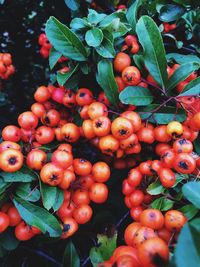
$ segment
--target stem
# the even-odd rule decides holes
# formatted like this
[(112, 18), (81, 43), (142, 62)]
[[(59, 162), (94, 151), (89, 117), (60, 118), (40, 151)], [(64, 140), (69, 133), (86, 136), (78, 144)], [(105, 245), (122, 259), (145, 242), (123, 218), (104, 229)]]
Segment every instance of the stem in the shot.
[(129, 211), (127, 211), (124, 215), (118, 222), (116, 225), (116, 229), (118, 229), (123, 222), (125, 221), (129, 214)]
[(146, 83), (151, 86), (154, 87), (159, 90), (166, 96), (167, 96), (166, 92), (164, 91), (166, 90), (164, 90), (160, 87), (150, 82), (143, 78), (141, 78), (141, 81)]

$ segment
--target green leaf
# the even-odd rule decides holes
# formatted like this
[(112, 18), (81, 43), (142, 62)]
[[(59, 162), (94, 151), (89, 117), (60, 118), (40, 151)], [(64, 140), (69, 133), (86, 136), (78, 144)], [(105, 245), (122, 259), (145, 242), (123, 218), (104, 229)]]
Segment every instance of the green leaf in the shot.
[(161, 210), (162, 211), (166, 211), (172, 208), (173, 207), (174, 201), (171, 200), (164, 197), (160, 197), (162, 198), (159, 198), (155, 200), (151, 203), (151, 207), (155, 209)]
[(57, 51), (56, 51), (54, 47), (52, 47), (50, 51), (49, 59), (49, 63), (50, 69), (53, 69), (56, 64), (62, 55), (62, 53), (61, 53)]
[(64, 198), (63, 192), (60, 188), (56, 187), (52, 187), (45, 184), (41, 182), (41, 191), (43, 206), (48, 210), (50, 210), (52, 207), (54, 211), (57, 211), (59, 209), (63, 202)]
[(71, 241), (69, 241), (65, 249), (63, 257), (63, 267), (80, 267), (80, 259), (78, 254), (74, 245)]
[(8, 228), (5, 232), (1, 233), (0, 238), (0, 242), (1, 246), (7, 250), (11, 251), (12, 250), (16, 249), (19, 244), (20, 241), (15, 237), (14, 233), (14, 229), (10, 228)]
[(198, 56), (194, 55), (185, 55), (177, 53), (170, 53), (166, 55), (166, 56), (168, 60), (172, 59), (176, 61), (179, 64), (186, 64), (184, 63), (188, 62), (186, 63), (195, 62), (200, 64), (200, 58)]
[(120, 93), (119, 97), (120, 101), (124, 104), (130, 104), (138, 106), (143, 106), (151, 104), (153, 101), (153, 96), (150, 91), (146, 88), (138, 86), (128, 86)]
[(189, 182), (183, 185), (182, 190), (183, 194), (187, 200), (189, 200), (193, 205), (199, 209), (200, 209), (200, 182), (196, 182), (192, 181), (194, 182)]
[(96, 11), (92, 9), (88, 9), (88, 18), (87, 16), (88, 22), (89, 22), (93, 25), (95, 25), (99, 23), (105, 18), (107, 17), (106, 14), (96, 12)]
[(97, 80), (99, 84), (104, 91), (110, 102), (116, 107), (119, 101), (118, 96), (118, 89), (114, 76), (113, 72), (113, 68), (112, 64), (109, 60), (103, 59), (98, 64), (98, 73), (97, 75), (98, 79)]
[(162, 21), (166, 22), (170, 22), (174, 21), (178, 19), (184, 14), (185, 10), (186, 9), (181, 6), (176, 5), (172, 4), (166, 4), (168, 5), (164, 5), (160, 10), (159, 19)]
[(192, 228), (196, 228), (195, 229), (199, 234), (200, 232), (200, 218), (199, 217), (194, 219), (190, 222), (189, 226), (190, 225)]
[(126, 16), (124, 12), (122, 11), (119, 11), (115, 12), (107, 16), (101, 21), (99, 25), (101, 28), (105, 28), (106, 27), (111, 23), (117, 18), (119, 18), (121, 22), (126, 22), (127, 20), (126, 21)]
[(31, 170), (24, 166), (19, 171), (12, 173), (1, 172), (0, 175), (4, 180), (6, 182), (29, 182), (33, 181), (37, 179), (37, 175)]
[(179, 96), (184, 96), (199, 95), (200, 93), (200, 77), (197, 77), (197, 78), (193, 80), (186, 85), (184, 89)]
[(80, 0), (64, 0), (64, 1), (68, 8), (69, 8), (73, 11), (75, 11), (79, 9), (80, 5)]
[(111, 42), (111, 41), (104, 36), (104, 38), (100, 46), (96, 47), (96, 52), (101, 56), (105, 58), (114, 58), (115, 56), (115, 50), (112, 43)]
[(21, 184), (17, 187), (17, 188), (15, 192), (17, 196), (18, 196), (28, 201), (33, 202), (37, 202), (40, 198), (40, 192), (37, 188), (37, 187), (32, 188), (31, 183), (23, 183)]
[(90, 251), (90, 259), (94, 267), (96, 267), (98, 264), (107, 260), (111, 257), (116, 247), (117, 234), (116, 233), (112, 236), (114, 237), (109, 238), (105, 235), (97, 235), (99, 247), (93, 247)]
[(178, 239), (178, 242), (176, 246), (175, 253), (175, 262), (177, 267), (199, 266), (200, 258), (200, 251), (198, 243), (200, 239), (200, 234), (199, 232), (192, 229), (189, 225), (190, 224), (186, 224), (182, 229)]
[(85, 29), (87, 29), (89, 26), (88, 21), (87, 23), (86, 19), (78, 18), (74, 18), (70, 23), (70, 27), (75, 30), (79, 31)]
[(190, 76), (190, 74), (196, 70), (198, 70), (200, 66), (198, 63), (191, 62), (182, 65), (176, 70), (170, 78), (168, 84), (167, 88), (168, 90), (169, 91), (177, 86), (180, 82), (184, 80), (188, 77)]
[(144, 1), (142, 0), (136, 0), (136, 1), (132, 3), (130, 7), (128, 9), (126, 13), (126, 16), (128, 21), (132, 28), (133, 33), (135, 33), (136, 29), (136, 27), (138, 12), (139, 8), (143, 5)]
[(161, 35), (158, 28), (156, 24), (150, 17), (146, 16), (142, 16), (139, 20), (136, 26), (136, 31), (138, 35), (139, 40), (144, 50), (144, 58), (145, 64), (148, 70), (155, 80), (158, 83), (164, 87), (166, 87), (168, 78), (166, 68), (167, 70), (167, 63), (166, 59), (164, 46)]
[[(153, 104), (142, 108), (138, 108), (137, 110), (143, 120), (149, 118), (148, 120), (155, 123), (155, 121), (159, 124), (167, 124), (175, 118), (175, 113), (177, 112), (176, 116), (176, 120), (181, 122), (185, 120), (186, 118), (186, 114), (184, 110), (183, 109), (179, 109), (178, 112), (175, 107), (168, 106), (166, 107), (159, 108), (160, 105), (156, 104)], [(153, 115), (150, 119), (149, 116), (157, 109), (158, 109)], [(146, 113), (143, 113), (144, 112)]]
[(47, 233), (52, 237), (57, 237), (61, 235), (61, 228), (59, 223), (55, 217), (44, 209), (28, 202), (18, 197), (14, 197), (13, 200), (15, 206), (18, 210), (22, 219), (30, 225), (33, 226), (38, 227), (43, 233)]
[(195, 138), (194, 145), (195, 150), (200, 156), (200, 134), (196, 140)]
[(86, 32), (85, 39), (87, 44), (92, 47), (96, 47), (100, 46), (100, 45), (103, 40), (103, 32), (100, 30), (102, 29), (94, 28), (92, 29), (91, 29)]
[(150, 184), (147, 189), (148, 194), (153, 195), (158, 195), (164, 192), (165, 190), (165, 189), (160, 182), (161, 181), (157, 181), (155, 182)]
[(79, 65), (78, 63), (77, 65), (74, 66), (76, 67), (71, 68), (68, 72), (64, 73), (62, 73), (58, 71), (57, 74), (57, 81), (59, 85), (63, 86), (74, 74), (78, 69)]
[(12, 183), (5, 182), (1, 176), (1, 172), (0, 175), (0, 196), (11, 184)]
[(54, 46), (54, 48), (65, 56), (78, 61), (85, 61), (87, 58), (87, 51), (84, 46), (82, 42), (80, 40), (76, 35), (76, 34), (71, 31), (68, 27), (61, 23), (54, 17), (51, 16), (48, 20), (46, 24), (46, 28), (45, 30), (47, 37), (52, 45)]
[(144, 74), (146, 73), (147, 75), (147, 70), (145, 68), (144, 64), (144, 60), (143, 55), (139, 54), (135, 54), (134, 56), (133, 54), (133, 58), (134, 62), (141, 72)]
[(129, 25), (125, 25), (124, 23), (120, 22), (120, 20), (121, 19), (117, 18), (115, 19), (107, 26), (103, 28), (105, 30), (111, 33), (112, 33), (113, 38), (115, 39), (121, 37), (127, 33), (130, 29), (131, 28), (127, 26)]
[(183, 212), (185, 216), (186, 216), (188, 220), (190, 220), (198, 213), (199, 209), (198, 209), (194, 206), (191, 204), (187, 204), (189, 205), (186, 205), (179, 209), (179, 211)]

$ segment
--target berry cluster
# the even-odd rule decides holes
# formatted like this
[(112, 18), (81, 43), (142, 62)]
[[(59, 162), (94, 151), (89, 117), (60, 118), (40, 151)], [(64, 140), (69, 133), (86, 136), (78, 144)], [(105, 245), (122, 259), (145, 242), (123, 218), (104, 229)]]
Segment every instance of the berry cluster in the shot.
[(12, 59), (11, 54), (7, 53), (0, 53), (0, 78), (4, 80), (7, 80), (11, 75), (15, 73), (15, 68), (12, 63)]
[(40, 51), (41, 56), (44, 58), (48, 58), (50, 53), (50, 50), (52, 46), (48, 40), (45, 33), (41, 33), (39, 36), (38, 41), (39, 45), (41, 46)]

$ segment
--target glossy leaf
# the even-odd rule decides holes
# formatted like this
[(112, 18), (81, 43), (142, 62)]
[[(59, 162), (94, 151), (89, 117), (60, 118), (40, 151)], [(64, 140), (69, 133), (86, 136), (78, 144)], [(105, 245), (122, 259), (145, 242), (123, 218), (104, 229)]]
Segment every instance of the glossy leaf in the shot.
[(91, 29), (86, 32), (85, 39), (87, 43), (89, 46), (96, 47), (100, 46), (101, 43), (103, 39), (103, 34), (101, 30), (102, 29), (94, 28), (92, 29)]
[(128, 21), (132, 28), (133, 33), (135, 33), (137, 20), (138, 11), (140, 7), (141, 7), (144, 2), (143, 0), (137, 0), (133, 2), (128, 9), (126, 15)]
[(54, 46), (54, 48), (65, 56), (78, 61), (85, 61), (87, 58), (87, 51), (84, 46), (82, 42), (80, 40), (76, 35), (76, 34), (72, 32), (69, 28), (60, 22), (54, 17), (51, 16), (48, 20), (46, 24), (46, 28), (45, 30), (47, 37), (52, 45)]
[(198, 77), (187, 84), (184, 89), (179, 96), (184, 96), (199, 95), (200, 93), (200, 77)]
[(180, 66), (173, 74), (170, 78), (168, 84), (167, 88), (168, 90), (169, 91), (177, 86), (180, 82), (184, 80), (188, 77), (190, 76), (190, 74), (196, 70), (198, 70), (200, 66), (198, 63), (194, 63), (190, 62), (192, 63), (187, 63)]
[(96, 47), (96, 51), (98, 54), (104, 58), (114, 58), (115, 56), (115, 50), (113, 45), (110, 40), (105, 37), (104, 38), (100, 46)]
[(167, 22), (171, 22), (176, 20), (182, 16), (185, 11), (185, 7), (184, 9), (182, 6), (171, 4), (165, 4), (167, 5), (163, 5), (163, 6), (160, 10), (160, 12), (159, 17), (161, 21)]
[(71, 20), (70, 25), (71, 28), (78, 31), (85, 29), (88, 27), (89, 27), (89, 25), (87, 21), (86, 20), (86, 19), (79, 18), (75, 18)]
[(18, 171), (13, 173), (11, 173), (1, 172), (0, 175), (4, 180), (6, 182), (29, 182), (33, 181), (37, 179), (37, 175), (31, 170), (24, 166)]
[(63, 267), (80, 267), (80, 261), (79, 256), (74, 245), (71, 241), (69, 241), (65, 249), (63, 257)]
[[(163, 107), (159, 109), (157, 108), (160, 106), (157, 104), (153, 104), (142, 108), (138, 108), (137, 110), (139, 113), (142, 119), (146, 119), (149, 118), (148, 120), (155, 123), (155, 121), (159, 124), (167, 124), (175, 118), (175, 113), (177, 112), (176, 117), (176, 120), (181, 122), (185, 120), (186, 118), (186, 114), (184, 110), (180, 109), (177, 111), (175, 107), (170, 106), (164, 107)], [(153, 115), (153, 116), (150, 117), (150, 115), (156, 110), (154, 109), (158, 109)]]
[(142, 45), (144, 52), (144, 58), (145, 64), (148, 70), (158, 84), (159, 84), (163, 87), (166, 87), (167, 83), (167, 63), (166, 59), (164, 46), (162, 38), (158, 28), (156, 24), (150, 17), (146, 16), (142, 16), (139, 20), (136, 26), (136, 31), (138, 35), (139, 41)]
[(17, 196), (18, 196), (28, 201), (35, 202), (37, 202), (40, 198), (40, 191), (36, 188), (38, 187), (33, 187), (32, 188), (31, 183), (22, 183), (24, 184), (20, 184), (17, 188), (15, 192)]
[(95, 24), (95, 25), (101, 22), (102, 20), (103, 22), (103, 19), (107, 17), (107, 15), (103, 13), (99, 13), (96, 11), (92, 9), (88, 9), (88, 16), (87, 18), (89, 22), (93, 25)]
[(192, 181), (194, 182), (189, 182), (183, 185), (182, 190), (183, 194), (187, 200), (189, 200), (193, 205), (199, 209), (200, 209), (200, 182), (196, 182)]
[(94, 267), (96, 267), (98, 264), (107, 260), (112, 256), (114, 249), (115, 251), (116, 245), (117, 235), (116, 233), (112, 236), (114, 237), (108, 238), (107, 236), (103, 235), (97, 235), (99, 247), (93, 247), (90, 251), (90, 259)]
[(41, 182), (41, 191), (43, 206), (48, 210), (50, 210), (52, 207), (54, 211), (57, 211), (59, 209), (63, 202), (64, 198), (63, 192), (60, 188), (56, 187), (52, 187), (45, 184)]
[(0, 174), (0, 194), (2, 194), (11, 184), (12, 183), (5, 182), (3, 178), (2, 176), (1, 178), (1, 172)]
[(200, 261), (200, 252), (199, 248), (198, 243), (200, 239), (200, 232), (197, 231), (192, 229), (189, 225), (190, 224), (186, 224), (181, 231), (181, 232), (179, 236), (175, 251), (175, 262), (177, 267), (179, 267), (198, 266)]
[(52, 47), (50, 51), (49, 59), (49, 63), (50, 69), (53, 69), (56, 64), (62, 55), (62, 53), (61, 53), (54, 49), (56, 48)]
[(118, 96), (118, 88), (114, 77), (112, 64), (109, 60), (103, 59), (105, 60), (101, 60), (98, 64), (98, 67), (97, 80), (100, 86), (101, 86), (112, 105), (116, 106), (117, 105), (119, 101)]
[(53, 237), (57, 237), (61, 235), (61, 228), (59, 223), (55, 217), (44, 209), (28, 202), (28, 201), (22, 199), (18, 197), (14, 197), (13, 200), (15, 206), (18, 210), (22, 219), (30, 225), (37, 227), (44, 233), (48, 233), (49, 236)]
[(147, 189), (148, 194), (153, 195), (158, 195), (164, 192), (165, 190), (165, 189), (160, 182), (161, 181), (157, 181), (155, 182), (150, 184)]
[(195, 62), (200, 64), (200, 58), (198, 56), (190, 54), (189, 55), (185, 55), (177, 53), (168, 53), (170, 54), (166, 54), (168, 55), (166, 56), (168, 60), (173, 59), (179, 64), (186, 64), (184, 63), (188, 62), (186, 63)]
[(130, 104), (138, 106), (145, 106), (151, 104), (153, 101), (153, 96), (150, 91), (146, 88), (138, 86), (128, 86), (121, 92), (119, 96), (120, 100), (123, 104)]

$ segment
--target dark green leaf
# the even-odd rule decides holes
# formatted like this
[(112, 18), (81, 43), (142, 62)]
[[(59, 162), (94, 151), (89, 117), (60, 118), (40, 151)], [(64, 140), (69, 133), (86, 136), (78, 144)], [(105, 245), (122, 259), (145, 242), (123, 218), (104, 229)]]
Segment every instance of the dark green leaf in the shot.
[[(177, 111), (175, 107), (173, 107), (169, 106), (158, 109), (159, 105), (157, 104), (153, 104), (142, 108), (138, 108), (137, 110), (139, 113), (142, 119), (146, 119), (149, 118), (148, 120), (151, 122), (155, 122), (155, 121), (159, 124), (167, 124), (175, 118), (175, 113), (177, 112), (176, 116), (176, 120), (181, 122), (185, 120), (186, 118), (186, 114), (184, 110), (180, 109)], [(150, 118), (148, 117), (156, 110), (157, 110)], [(146, 113), (143, 113), (144, 112)]]
[(64, 0), (64, 1), (68, 8), (69, 8), (73, 11), (75, 11), (79, 9), (80, 5), (80, 0)]
[(24, 165), (19, 171), (12, 173), (1, 172), (0, 175), (4, 180), (6, 182), (30, 182), (37, 179), (37, 175), (32, 171), (26, 167)]
[(145, 64), (148, 70), (155, 80), (158, 83), (164, 87), (166, 87), (168, 78), (166, 68), (167, 70), (167, 63), (166, 59), (164, 46), (161, 35), (158, 28), (156, 24), (150, 17), (146, 16), (142, 16), (139, 20), (136, 26), (136, 31), (138, 35), (139, 40), (144, 50), (144, 58)]
[(99, 55), (105, 58), (114, 58), (115, 56), (115, 50), (113, 45), (109, 39), (107, 39), (104, 35), (104, 38), (100, 46), (96, 47), (96, 50)]
[(196, 70), (198, 70), (200, 66), (198, 63), (190, 62), (192, 63), (187, 63), (180, 66), (173, 74), (170, 78), (168, 84), (167, 88), (169, 91), (177, 86), (180, 82), (184, 80), (188, 77), (190, 76), (190, 74)]
[(15, 192), (17, 195), (18, 196), (28, 201), (33, 202), (37, 202), (40, 198), (40, 191), (36, 188), (38, 187), (33, 187), (32, 188), (31, 183), (22, 183), (24, 184), (20, 184), (17, 188)]
[(135, 54), (133, 57), (133, 59), (136, 65), (140, 70), (140, 72), (141, 70), (143, 74), (144, 72), (144, 74), (148, 72), (147, 71), (145, 68), (144, 64), (144, 60), (143, 55), (139, 54)]
[(50, 51), (49, 59), (49, 63), (50, 69), (53, 69), (57, 62), (60, 58), (62, 55), (62, 54), (54, 49), (54, 47), (52, 47)]
[(55, 217), (44, 209), (28, 202), (18, 197), (14, 197), (13, 201), (15, 205), (19, 212), (22, 219), (30, 225), (37, 227), (44, 233), (48, 233), (50, 237), (57, 237), (61, 235), (61, 228), (59, 223)]
[(107, 27), (109, 24), (113, 22), (113, 20), (117, 19), (116, 18), (120, 19), (121, 22), (126, 22), (126, 17), (124, 12), (122, 11), (119, 11), (115, 12), (107, 16), (100, 22), (99, 26), (103, 28)]
[(94, 267), (96, 267), (98, 264), (107, 260), (112, 256), (114, 249), (115, 251), (116, 246), (117, 234), (114, 234), (114, 236), (110, 238), (104, 235), (97, 235), (99, 247), (93, 247), (90, 251), (90, 259)]
[(196, 152), (200, 155), (200, 134), (198, 137), (194, 142), (194, 147)]
[(200, 182), (189, 182), (185, 184), (184, 184), (182, 188), (183, 195), (184, 195), (186, 199), (190, 201), (193, 205), (199, 209), (200, 209)]
[(121, 23), (119, 18), (117, 18), (113, 20), (109, 25), (104, 28), (104, 30), (106, 30), (111, 33), (112, 33), (113, 38), (115, 39), (121, 37), (127, 33), (130, 29), (128, 26), (123, 23)]
[(47, 22), (45, 31), (48, 39), (49, 39), (50, 43), (54, 46), (54, 48), (65, 56), (78, 61), (85, 61), (87, 58), (87, 51), (84, 46), (82, 42), (80, 40), (76, 35), (76, 34), (71, 31), (68, 27), (61, 23), (54, 17), (50, 17)]
[(118, 89), (114, 76), (113, 72), (113, 68), (112, 64), (109, 60), (103, 59), (105, 60), (101, 60), (98, 64), (98, 75), (97, 73), (98, 78), (98, 82), (100, 86), (101, 86), (112, 105), (117, 106), (118, 102), (119, 102), (118, 95)]
[(177, 53), (168, 53), (170, 54), (166, 54), (168, 55), (166, 56), (168, 60), (172, 59), (174, 60), (179, 64), (186, 64), (184, 63), (188, 62), (186, 63), (195, 62), (200, 64), (200, 58), (198, 56), (194, 55), (185, 55)]
[(130, 104), (138, 106), (145, 106), (150, 104), (153, 100), (153, 96), (150, 91), (146, 88), (138, 86), (128, 86), (120, 93), (119, 97), (120, 101), (124, 104)]
[(132, 28), (133, 33), (135, 33), (137, 20), (138, 10), (144, 3), (144, 1), (142, 0), (137, 0), (135, 1), (134, 1), (128, 9), (126, 15), (128, 21)]
[(179, 209), (180, 211), (184, 213), (184, 215), (188, 218), (186, 219), (190, 220), (198, 213), (199, 209), (198, 209), (192, 205), (190, 204), (188, 205), (186, 205)]
[(75, 67), (71, 68), (68, 72), (64, 73), (62, 73), (58, 71), (57, 74), (57, 81), (59, 85), (63, 86), (74, 74), (78, 69), (79, 65), (78, 63)]
[(80, 261), (79, 256), (74, 245), (71, 241), (69, 241), (65, 249), (63, 257), (63, 267), (80, 267)]
[(186, 224), (182, 229), (178, 239), (178, 242), (176, 246), (175, 253), (175, 262), (177, 267), (179, 267), (198, 266), (200, 261), (200, 252), (195, 240), (200, 240), (200, 233), (192, 231), (188, 224)]
[(184, 14), (185, 10), (182, 6), (180, 6), (172, 4), (166, 4), (168, 5), (164, 5), (160, 10), (160, 12), (159, 16), (160, 20), (166, 22), (170, 22), (174, 21), (178, 19)]
[(0, 174), (0, 194), (2, 194), (11, 184), (12, 183), (5, 182), (1, 176), (1, 172)]
[(7, 250), (11, 251), (12, 250), (16, 249), (19, 243), (19, 240), (15, 237), (14, 233), (14, 229), (10, 228), (8, 228), (5, 232), (1, 233), (0, 238), (0, 242), (1, 246)]
[(165, 190), (165, 189), (160, 182), (161, 181), (157, 181), (153, 183), (152, 183), (148, 186), (147, 191), (150, 195), (158, 195), (164, 192)]
[(101, 43), (103, 39), (103, 34), (101, 30), (97, 28), (92, 28), (94, 29), (91, 29), (86, 32), (85, 39), (88, 45), (93, 47), (97, 47), (100, 46)]
[(187, 84), (184, 89), (179, 96), (184, 96), (199, 95), (200, 93), (200, 77), (198, 77)]
[(52, 207), (54, 211), (57, 211), (59, 209), (63, 202), (64, 198), (63, 192), (60, 188), (56, 187), (52, 187), (45, 184), (41, 182), (41, 191), (43, 206), (48, 210), (50, 210)]
[(152, 202), (151, 205), (152, 208), (157, 209), (162, 211), (166, 211), (172, 208), (174, 203), (175, 202), (171, 200), (164, 197), (161, 197), (157, 199)]
[(199, 234), (200, 232), (200, 218), (199, 217), (194, 219), (190, 222), (189, 226), (190, 225), (192, 228), (196, 228), (195, 229)]

